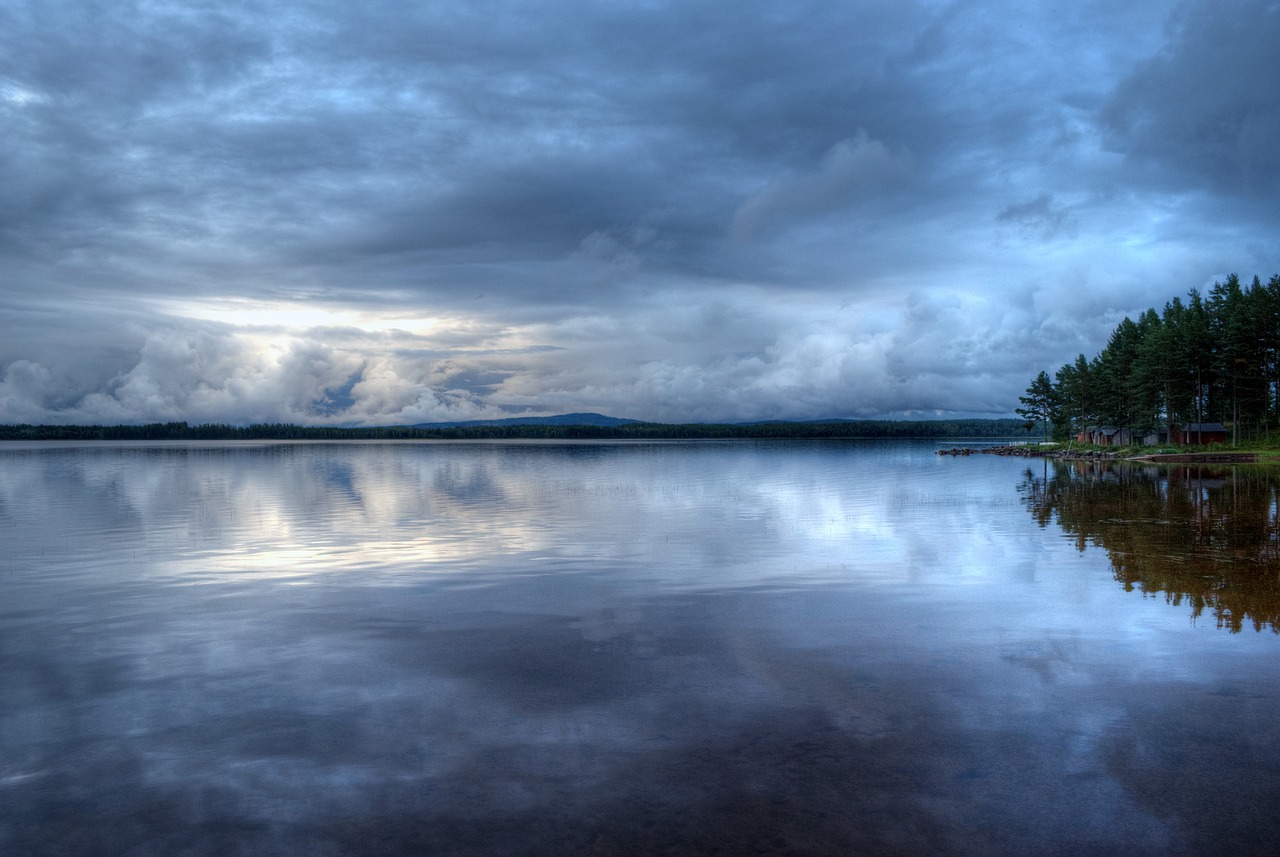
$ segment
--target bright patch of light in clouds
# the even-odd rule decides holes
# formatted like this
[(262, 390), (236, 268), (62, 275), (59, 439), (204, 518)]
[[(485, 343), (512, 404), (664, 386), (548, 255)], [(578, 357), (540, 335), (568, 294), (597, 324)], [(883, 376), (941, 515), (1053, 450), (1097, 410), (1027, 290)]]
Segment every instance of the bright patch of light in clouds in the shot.
[(0, 100), (13, 105), (22, 106), (30, 104), (38, 104), (47, 100), (41, 95), (13, 82), (0, 79)]
[(248, 300), (207, 301), (205, 302), (159, 301), (162, 310), (177, 317), (219, 323), (239, 327), (276, 327), (298, 331), (321, 327), (350, 328), (371, 334), (398, 331), (425, 336), (442, 323), (440, 319), (379, 314), (351, 309), (315, 307), (302, 304), (270, 303)]

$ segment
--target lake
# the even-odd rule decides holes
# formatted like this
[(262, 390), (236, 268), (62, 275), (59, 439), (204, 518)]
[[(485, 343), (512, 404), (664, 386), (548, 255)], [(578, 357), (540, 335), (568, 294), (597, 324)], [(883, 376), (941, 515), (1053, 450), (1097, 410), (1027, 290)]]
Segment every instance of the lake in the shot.
[(1280, 475), (1263, 467), (1136, 466), (936, 455), (936, 443), (850, 442), (0, 444), (0, 852), (6, 855), (451, 854), (1272, 854), (1280, 835)]

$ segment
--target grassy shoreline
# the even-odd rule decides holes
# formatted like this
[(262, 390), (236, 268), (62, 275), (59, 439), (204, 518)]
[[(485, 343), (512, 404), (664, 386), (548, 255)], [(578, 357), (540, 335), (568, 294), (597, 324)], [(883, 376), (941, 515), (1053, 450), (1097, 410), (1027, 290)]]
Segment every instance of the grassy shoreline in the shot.
[(1030, 444), (1047, 455), (1074, 456), (1089, 457), (1104, 454), (1116, 460), (1129, 460), (1176, 463), (1195, 460), (1204, 461), (1224, 460), (1232, 456), (1253, 456), (1256, 463), (1280, 463), (1280, 438), (1271, 437), (1260, 440), (1254, 440), (1233, 445), (1226, 443), (1181, 446), (1170, 444), (1151, 446), (1103, 447), (1064, 442), (1036, 443)]

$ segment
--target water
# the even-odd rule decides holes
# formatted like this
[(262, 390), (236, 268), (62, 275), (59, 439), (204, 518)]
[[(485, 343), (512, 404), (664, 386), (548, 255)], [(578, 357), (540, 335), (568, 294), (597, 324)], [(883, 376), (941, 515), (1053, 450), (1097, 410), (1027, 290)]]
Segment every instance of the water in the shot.
[(890, 854), (1271, 853), (1280, 825), (1273, 810), (1280, 793), (1277, 477), (1266, 470), (1056, 465), (990, 456), (938, 457), (929, 443), (704, 443), (0, 445), (0, 854)]

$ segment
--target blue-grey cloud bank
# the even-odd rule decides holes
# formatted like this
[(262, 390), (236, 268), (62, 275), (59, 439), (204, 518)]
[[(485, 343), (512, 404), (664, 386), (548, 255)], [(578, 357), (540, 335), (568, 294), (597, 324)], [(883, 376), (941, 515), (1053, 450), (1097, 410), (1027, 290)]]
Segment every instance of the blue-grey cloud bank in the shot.
[(1098, 350), (1119, 319), (1235, 272), (1267, 277), (1280, 267), (1280, 3), (1238, 0), (1039, 3), (850, 0), (846, 2), (344, 2), (94, 3), (83, 0), (19, 0), (0, 6), (0, 422), (273, 421), (380, 425), (586, 410), (663, 421), (1009, 414), (1034, 372)]

